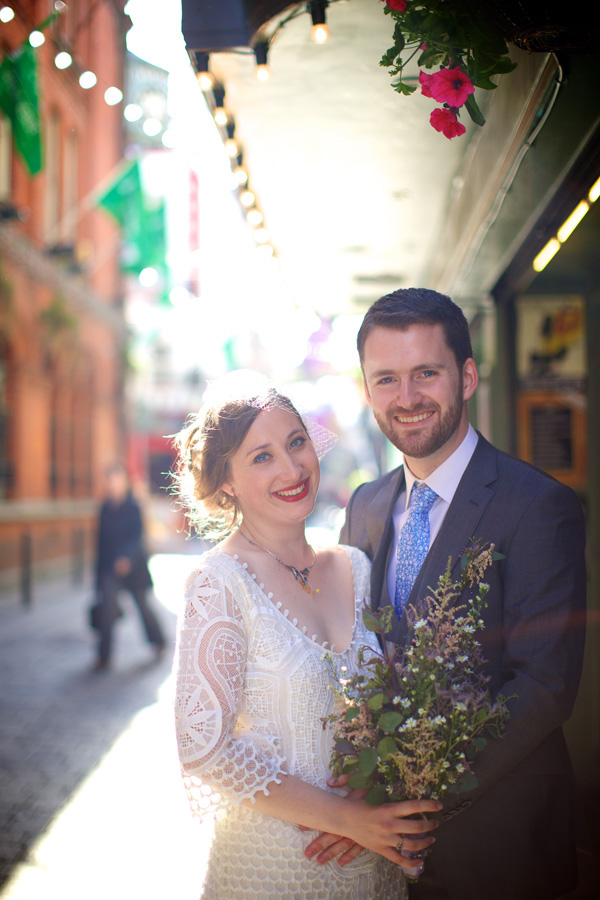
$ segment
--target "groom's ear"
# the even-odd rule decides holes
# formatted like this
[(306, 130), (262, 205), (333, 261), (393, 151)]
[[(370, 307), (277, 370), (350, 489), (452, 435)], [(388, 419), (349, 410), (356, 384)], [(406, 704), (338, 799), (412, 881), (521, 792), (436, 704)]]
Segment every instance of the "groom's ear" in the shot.
[(463, 365), (463, 401), (465, 402), (473, 396), (478, 385), (478, 374), (476, 364), (473, 358), (468, 358)]

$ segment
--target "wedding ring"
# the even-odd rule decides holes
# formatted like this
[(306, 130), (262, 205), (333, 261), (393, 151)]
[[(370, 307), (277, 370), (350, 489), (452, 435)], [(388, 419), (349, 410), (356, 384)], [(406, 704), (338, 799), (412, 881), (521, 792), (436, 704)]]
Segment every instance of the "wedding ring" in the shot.
[(402, 853), (402, 849), (404, 844), (405, 837), (400, 835), (400, 839), (398, 843), (396, 844), (395, 849), (398, 853)]

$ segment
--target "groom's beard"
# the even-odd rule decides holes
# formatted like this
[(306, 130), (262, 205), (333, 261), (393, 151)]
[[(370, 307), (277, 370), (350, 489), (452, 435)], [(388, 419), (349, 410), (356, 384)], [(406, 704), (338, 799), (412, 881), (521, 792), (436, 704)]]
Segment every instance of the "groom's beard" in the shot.
[[(384, 416), (375, 413), (375, 417), (380, 430), (395, 447), (409, 458), (421, 459), (436, 453), (454, 434), (458, 429), (462, 418), (464, 402), (463, 397), (463, 383), (462, 372), (456, 394), (451, 405), (443, 412), (438, 404), (431, 402), (410, 410), (397, 408), (388, 410)], [(421, 433), (412, 434), (402, 430), (401, 426), (393, 420), (396, 415), (413, 415), (432, 410), (436, 411), (439, 417), (433, 426), (425, 426)]]

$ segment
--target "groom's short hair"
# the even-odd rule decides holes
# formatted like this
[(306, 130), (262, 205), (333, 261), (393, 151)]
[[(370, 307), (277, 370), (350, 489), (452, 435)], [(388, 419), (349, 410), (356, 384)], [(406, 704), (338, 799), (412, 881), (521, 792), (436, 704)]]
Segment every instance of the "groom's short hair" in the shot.
[(410, 288), (397, 290), (380, 298), (367, 311), (357, 337), (357, 345), (361, 366), (364, 364), (364, 349), (367, 336), (375, 327), (404, 330), (415, 324), (441, 325), (447, 345), (455, 355), (458, 366), (461, 371), (465, 361), (473, 355), (468, 323), (462, 309), (447, 296), (436, 291), (422, 288)]

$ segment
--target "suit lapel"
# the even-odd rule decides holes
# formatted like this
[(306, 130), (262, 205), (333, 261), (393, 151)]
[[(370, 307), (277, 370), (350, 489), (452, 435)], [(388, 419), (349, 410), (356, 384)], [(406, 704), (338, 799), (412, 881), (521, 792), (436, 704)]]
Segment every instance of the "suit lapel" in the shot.
[(388, 596), (386, 581), (387, 562), (391, 544), (393, 540), (393, 524), (392, 519), (393, 509), (398, 495), (404, 486), (404, 470), (401, 465), (393, 474), (392, 478), (373, 499), (369, 507), (368, 518), (368, 536), (372, 547), (376, 548), (373, 556), (371, 580), (372, 596), (372, 605), (376, 607), (384, 605)]

